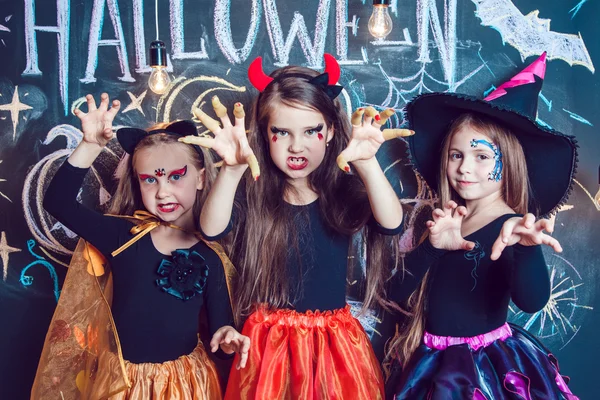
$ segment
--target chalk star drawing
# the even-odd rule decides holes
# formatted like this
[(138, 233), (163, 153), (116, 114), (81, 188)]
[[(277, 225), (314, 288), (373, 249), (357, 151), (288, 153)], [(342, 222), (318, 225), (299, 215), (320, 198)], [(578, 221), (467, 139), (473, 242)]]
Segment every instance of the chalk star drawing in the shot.
[(7, 104), (0, 105), (0, 111), (10, 111), (13, 127), (13, 141), (16, 137), (16, 131), (18, 123), (19, 117), (19, 112), (34, 108), (26, 104), (20, 102), (20, 99), (18, 93), (18, 86), (16, 86), (13, 95), (12, 102)]
[[(6, 195), (2, 192), (0, 190), (0, 196), (4, 197), (6, 199), (10, 202), (12, 203), (12, 200)], [(7, 180), (5, 179), (0, 178), (0, 182), (4, 182)], [(4, 160), (0, 160), (0, 165), (3, 161)]]
[(123, 113), (126, 113), (132, 110), (138, 110), (145, 116), (144, 112), (142, 108), (142, 103), (147, 93), (147, 89), (138, 97), (135, 96), (135, 95), (128, 91), (127, 92), (131, 100), (131, 102), (123, 111)]
[(3, 267), (3, 280), (6, 281), (8, 272), (9, 254), (15, 252), (20, 252), (22, 249), (15, 248), (8, 245), (6, 238), (6, 232), (2, 231), (0, 239), (0, 258), (2, 259)]

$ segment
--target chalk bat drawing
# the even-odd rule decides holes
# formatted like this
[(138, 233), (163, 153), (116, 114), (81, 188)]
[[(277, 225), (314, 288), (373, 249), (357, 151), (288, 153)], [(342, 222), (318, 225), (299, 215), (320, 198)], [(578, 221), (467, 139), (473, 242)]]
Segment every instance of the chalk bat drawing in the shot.
[(472, 0), (476, 7), (476, 16), (480, 18), (482, 25), (491, 27), (499, 32), (504, 44), (508, 44), (519, 51), (523, 60), (528, 57), (538, 55), (547, 50), (547, 59), (560, 59), (571, 65), (582, 65), (593, 73), (595, 69), (583, 39), (580, 35), (555, 32), (550, 29), (550, 19), (540, 18), (538, 9), (524, 16), (511, 0)]

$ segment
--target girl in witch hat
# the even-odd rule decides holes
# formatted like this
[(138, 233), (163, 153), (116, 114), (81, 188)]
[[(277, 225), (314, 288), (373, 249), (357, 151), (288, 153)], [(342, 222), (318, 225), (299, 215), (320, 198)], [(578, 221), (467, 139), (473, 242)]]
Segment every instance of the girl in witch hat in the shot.
[(215, 366), (198, 337), (199, 315), (205, 305), (209, 331), (212, 336), (211, 351), (216, 352), (219, 347), (226, 353), (240, 352), (239, 368), (244, 366), (250, 342), (233, 328), (233, 316), (228, 288), (234, 269), (219, 244), (205, 241), (198, 233), (199, 213), (216, 173), (210, 154), (203, 149), (182, 144), (177, 139), (198, 132), (193, 121), (181, 121), (155, 126), (146, 131), (138, 128), (120, 128), (116, 135), (126, 154), (117, 170), (120, 180), (107, 216), (85, 207), (77, 201), (77, 195), (91, 165), (113, 136), (112, 124), (120, 105), (116, 100), (109, 109), (109, 97), (104, 93), (98, 107), (92, 95), (87, 95), (88, 113), (76, 110), (75, 114), (82, 122), (83, 140), (56, 173), (44, 196), (44, 208), (65, 226), (83, 238), (74, 255), (46, 341), (32, 392), (32, 399), (48, 398), (124, 400), (128, 399), (183, 400), (220, 399), (222, 392)]
[[(201, 226), (204, 233), (214, 238), (227, 233), (230, 223), (236, 227), (237, 244), (231, 255), (240, 272), (236, 306), (245, 319), (243, 331), (252, 341), (247, 369), (231, 370), (225, 399), (380, 399), (384, 396), (382, 374), (368, 337), (346, 303), (346, 281), (349, 246), (352, 234), (365, 232), (367, 257), (367, 281), (365, 306), (372, 305), (381, 295), (392, 251), (393, 236), (400, 231), (403, 215), (400, 203), (374, 155), (386, 139), (412, 133), (406, 130), (380, 130), (393, 109), (378, 113), (372, 108), (356, 110), (350, 121), (337, 97), (343, 87), (336, 85), (340, 75), (340, 68), (333, 56), (325, 55), (326, 70), (323, 74), (307, 68), (292, 66), (277, 69), (268, 76), (263, 72), (261, 58), (256, 59), (249, 68), (249, 80), (259, 91), (251, 118), (248, 140), (245, 133), (243, 109), (239, 103), (234, 106), (235, 123), (231, 122), (223, 105), (214, 97), (213, 106), (222, 126), (198, 109), (195, 113), (214, 134), (214, 138), (185, 138), (187, 142), (211, 147), (223, 158), (224, 163), (202, 211)], [(231, 222), (235, 193), (249, 162), (253, 177), (248, 176), (242, 210)], [(350, 175), (350, 162), (355, 173)]]
[(506, 322), (509, 300), (526, 313), (536, 313), (545, 306), (550, 297), (550, 280), (540, 243), (561, 252), (560, 243), (542, 231), (552, 232), (553, 220), (535, 220), (532, 214), (547, 216), (554, 214), (570, 193), (577, 160), (577, 147), (573, 138), (536, 124), (537, 101), (544, 77), (546, 63), (544, 54), (524, 70), (489, 94), (484, 100), (452, 93), (432, 93), (419, 96), (407, 105), (406, 114), (410, 127), (418, 133), (408, 140), (414, 166), (431, 188), (438, 188), (439, 201), (443, 208), (433, 211), (433, 220), (428, 222), (429, 237), (414, 251), (428, 260), (419, 264), (406, 264), (414, 274), (404, 281), (398, 276), (396, 290), (391, 290), (390, 299), (402, 300), (407, 291), (414, 289), (431, 264), (430, 269), (420, 288), (411, 297), (414, 315), (405, 330), (392, 345), (391, 353), (403, 362), (389, 380), (389, 393), (396, 399), (488, 399), (576, 399), (560, 374), (556, 358), (533, 336), (521, 328)]

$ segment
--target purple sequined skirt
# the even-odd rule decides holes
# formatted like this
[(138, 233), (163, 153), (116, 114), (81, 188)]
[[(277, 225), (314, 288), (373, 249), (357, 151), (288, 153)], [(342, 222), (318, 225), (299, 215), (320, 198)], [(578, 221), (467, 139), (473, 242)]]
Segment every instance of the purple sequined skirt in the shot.
[(505, 324), (501, 327), (486, 334), (468, 338), (441, 337), (425, 333), (424, 343), (418, 348), (404, 369), (393, 371), (388, 381), (387, 396), (397, 400), (423, 399), (428, 400), (495, 400), (506, 399), (525, 400), (550, 399), (579, 400), (567, 387), (568, 379), (560, 375), (557, 360), (533, 335), (514, 325)]

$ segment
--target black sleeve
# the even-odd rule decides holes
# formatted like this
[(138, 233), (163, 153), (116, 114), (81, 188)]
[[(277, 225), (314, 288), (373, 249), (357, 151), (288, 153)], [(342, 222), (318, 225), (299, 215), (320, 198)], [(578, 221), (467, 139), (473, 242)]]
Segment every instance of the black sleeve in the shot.
[(411, 252), (405, 255), (404, 259), (404, 263), (406, 271), (403, 273), (399, 271), (392, 279), (390, 289), (388, 292), (388, 299), (400, 304), (407, 300), (421, 282), (424, 276), (431, 266), (444, 255), (447, 251), (434, 248), (427, 238), (424, 242)]
[(232, 213), (228, 224), (226, 228), (220, 233), (214, 236), (207, 236), (200, 225), (199, 230), (203, 237), (208, 241), (217, 241), (223, 238), (229, 234), (233, 229), (233, 227), (239, 224), (243, 224), (243, 220), (242, 216), (244, 213), (243, 208), (244, 210), (246, 202), (245, 197), (245, 190), (244, 186), (240, 186), (236, 191), (234, 198), (234, 203), (232, 209)]
[(108, 258), (110, 253), (119, 247), (121, 241), (131, 225), (129, 222), (112, 217), (109, 217), (88, 208), (76, 201), (78, 194), (89, 168), (78, 168), (65, 161), (55, 174), (44, 196), (43, 205), (46, 211), (66, 227), (89, 242)]
[(223, 238), (229, 234), (233, 228), (234, 221), (234, 217), (232, 212), (232, 216), (227, 226), (224, 231), (214, 236), (210, 236), (206, 235), (204, 231), (202, 230), (201, 226), (199, 226), (199, 230), (202, 236), (208, 241), (217, 241)]
[(386, 228), (380, 225), (372, 215), (371, 217), (368, 224), (370, 228), (379, 233), (383, 235), (390, 236), (396, 235), (401, 233), (403, 231), (404, 213), (403, 214), (403, 218), (398, 227), (394, 228)]
[(513, 254), (513, 264), (511, 282), (511, 297), (516, 306), (526, 313), (533, 313), (542, 309), (547, 303), (550, 297), (550, 279), (546, 263), (540, 245), (534, 246), (523, 246), (516, 244), (512, 246)]
[[(218, 329), (227, 325), (235, 327), (233, 319), (233, 314), (223, 266), (217, 256), (218, 263), (210, 266), (209, 275), (204, 298), (206, 307), (210, 339)], [(229, 358), (234, 355), (227, 355), (219, 349), (215, 354), (220, 358)]]

